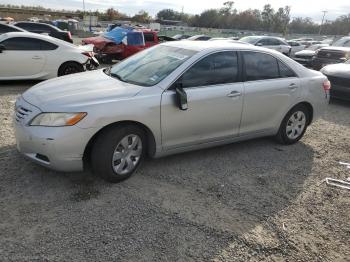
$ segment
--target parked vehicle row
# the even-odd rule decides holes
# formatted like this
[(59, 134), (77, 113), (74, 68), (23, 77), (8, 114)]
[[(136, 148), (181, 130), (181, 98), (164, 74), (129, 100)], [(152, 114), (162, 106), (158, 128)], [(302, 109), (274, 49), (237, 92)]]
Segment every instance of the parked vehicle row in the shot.
[(84, 169), (84, 163), (90, 163), (94, 171), (108, 181), (118, 182), (131, 176), (146, 156), (157, 157), (264, 136), (275, 136), (278, 141), (284, 144), (295, 144), (304, 134), (308, 126), (323, 113), (328, 103), (330, 84), (323, 74), (306, 68), (278, 52), (246, 44), (233, 43), (224, 41), (180, 41), (161, 44), (143, 51), (109, 68), (58, 78), (40, 83), (28, 90), (16, 101), (15, 124), (17, 147), (24, 156), (46, 167), (62, 171), (78, 171)]
[(46, 79), (79, 72), (96, 69), (99, 65), (98, 61), (94, 58), (93, 52), (85, 47), (78, 47), (74, 45), (58, 39), (49, 36), (27, 32), (12, 32), (0, 34), (0, 59), (1, 63), (0, 70), (0, 80), (40, 79)]
[(283, 39), (278, 37), (262, 36), (249, 36), (239, 39), (241, 40), (239, 41), (246, 42), (253, 45), (275, 50), (284, 54), (288, 56), (291, 56), (292, 49), (290, 45)]
[(19, 22), (12, 24), (0, 24), (0, 35), (4, 33), (15, 32), (30, 32), (34, 33), (43, 34), (72, 43), (73, 43), (72, 37), (70, 32), (68, 31), (64, 31), (50, 24), (42, 23), (30, 22), (24, 21), (26, 22)]

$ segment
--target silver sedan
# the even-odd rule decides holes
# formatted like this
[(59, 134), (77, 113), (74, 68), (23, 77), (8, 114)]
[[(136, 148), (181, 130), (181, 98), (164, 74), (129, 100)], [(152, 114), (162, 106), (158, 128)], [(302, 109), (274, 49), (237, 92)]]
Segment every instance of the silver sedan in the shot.
[(95, 172), (108, 181), (117, 182), (130, 177), (146, 156), (157, 157), (264, 136), (275, 136), (280, 143), (292, 144), (301, 139), (308, 126), (323, 113), (328, 103), (330, 84), (326, 77), (321, 73), (307, 69), (289, 58), (275, 51), (253, 46), (223, 41), (196, 42), (190, 41), (181, 41), (162, 44), (143, 51), (109, 68), (52, 79), (38, 84), (27, 91), (16, 100), (15, 127), (18, 150), (28, 158), (44, 166), (61, 171), (79, 171), (89, 164)]

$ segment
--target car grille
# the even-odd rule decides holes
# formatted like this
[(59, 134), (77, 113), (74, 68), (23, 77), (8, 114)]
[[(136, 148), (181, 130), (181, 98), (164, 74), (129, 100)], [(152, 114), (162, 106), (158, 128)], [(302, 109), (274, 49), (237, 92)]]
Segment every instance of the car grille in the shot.
[(20, 106), (16, 108), (15, 117), (16, 121), (18, 122), (22, 122), (26, 120), (30, 113), (32, 113), (32, 111), (31, 110), (26, 108), (22, 106)]
[(327, 76), (328, 80), (332, 83), (331, 84), (339, 86), (343, 86), (348, 87), (350, 88), (350, 78), (345, 78), (333, 76)]
[(345, 57), (345, 53), (344, 52), (340, 52), (327, 50), (320, 50), (317, 55), (318, 58), (336, 59), (339, 59)]

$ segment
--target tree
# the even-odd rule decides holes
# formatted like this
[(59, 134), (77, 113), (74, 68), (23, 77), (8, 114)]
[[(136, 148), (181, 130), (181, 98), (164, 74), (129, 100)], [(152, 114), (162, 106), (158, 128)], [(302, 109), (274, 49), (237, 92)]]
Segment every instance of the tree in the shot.
[(150, 15), (145, 10), (141, 10), (137, 13), (139, 14), (134, 15), (131, 19), (132, 19), (132, 21), (143, 23), (149, 23), (152, 19)]
[(262, 13), (262, 18), (263, 28), (268, 31), (272, 31), (273, 29), (274, 20), (275, 12), (273, 8), (272, 8), (270, 4), (268, 4), (264, 6)]

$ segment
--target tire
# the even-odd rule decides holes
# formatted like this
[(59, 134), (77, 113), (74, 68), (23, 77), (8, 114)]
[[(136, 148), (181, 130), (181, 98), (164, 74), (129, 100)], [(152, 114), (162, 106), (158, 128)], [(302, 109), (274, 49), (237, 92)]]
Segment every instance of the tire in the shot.
[(299, 141), (303, 136), (305, 132), (310, 121), (310, 115), (308, 109), (303, 105), (297, 105), (289, 111), (283, 120), (281, 124), (278, 132), (276, 136), (277, 141), (282, 144), (288, 145), (293, 144)]
[(124, 180), (130, 177), (138, 167), (142, 161), (146, 153), (146, 136), (143, 130), (135, 126), (128, 125), (130, 126), (117, 126), (103, 131), (97, 138), (92, 148), (91, 157), (91, 165), (94, 172), (108, 182), (116, 183)]
[(60, 66), (60, 67), (58, 71), (58, 76), (61, 76), (75, 73), (82, 72), (84, 71), (84, 67), (80, 64), (75, 62), (67, 62)]

